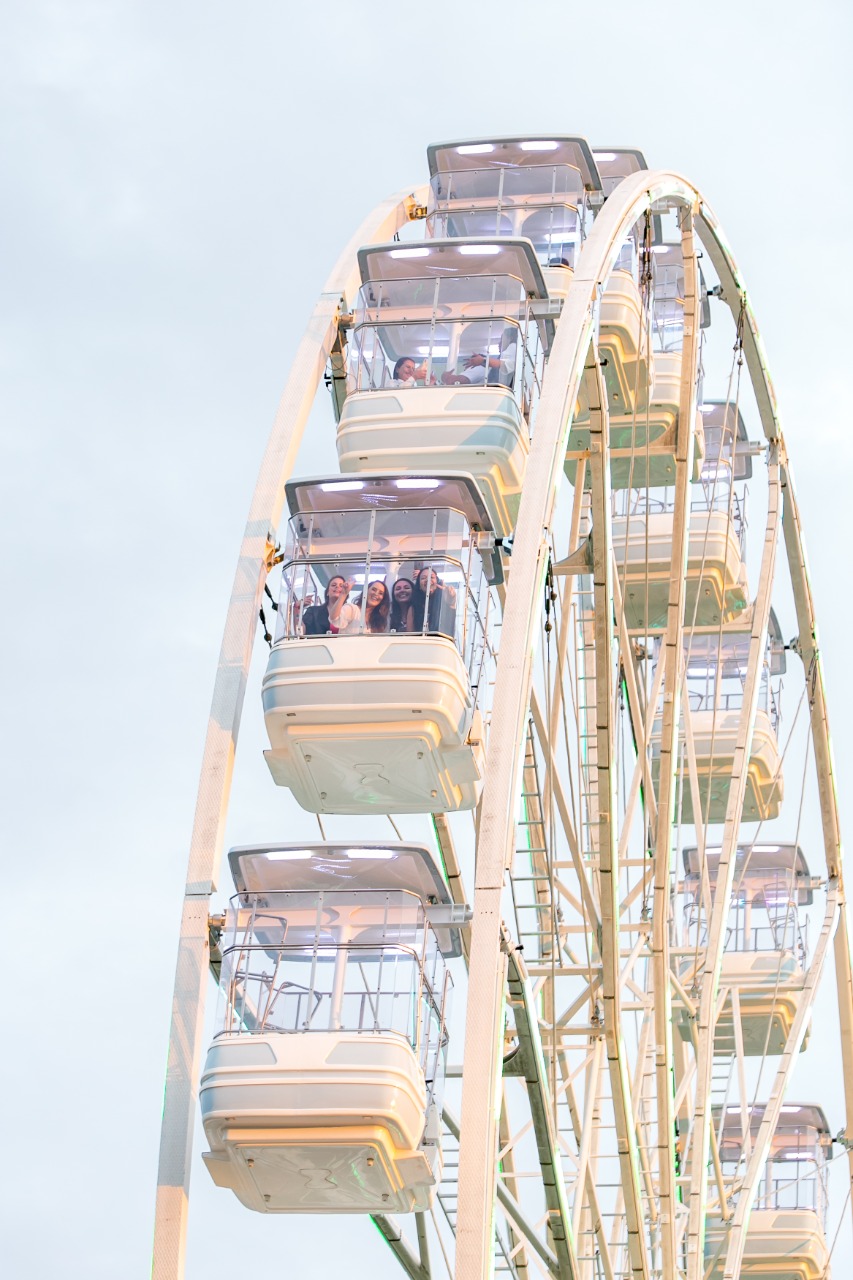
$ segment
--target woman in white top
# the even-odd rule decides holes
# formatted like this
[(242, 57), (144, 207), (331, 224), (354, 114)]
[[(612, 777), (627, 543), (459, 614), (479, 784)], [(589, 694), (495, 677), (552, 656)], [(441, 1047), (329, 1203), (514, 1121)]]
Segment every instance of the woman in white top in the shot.
[[(395, 364), (390, 385), (401, 388), (406, 387), (410, 388), (414, 387), (419, 383), (426, 386), (426, 365), (416, 366), (415, 360), (411, 357), (400, 357)], [(433, 377), (430, 381), (434, 384), (435, 380)]]

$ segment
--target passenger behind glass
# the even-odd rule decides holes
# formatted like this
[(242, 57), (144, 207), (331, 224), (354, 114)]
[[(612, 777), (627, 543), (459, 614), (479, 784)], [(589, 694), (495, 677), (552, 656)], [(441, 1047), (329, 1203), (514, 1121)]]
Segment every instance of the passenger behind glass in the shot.
[(362, 630), (360, 617), (362, 602), (365, 606), (363, 630), (373, 633), (383, 633), (388, 631), (391, 606), (391, 598), (387, 587), (383, 581), (377, 580), (369, 584), (366, 592), (355, 601), (357, 616), (348, 626), (348, 633), (356, 633)]
[(410, 579), (402, 577), (396, 581), (392, 590), (392, 598), (390, 618), (390, 629), (395, 632), (408, 632), (413, 629), (412, 608), (414, 585)]
[[(412, 602), (412, 619), (414, 632), (438, 632), (455, 639), (456, 593), (452, 586), (442, 583), (433, 569), (426, 567), (419, 571), (416, 579)], [(423, 626), (426, 615), (426, 627)]]
[(442, 382), (446, 385), (502, 385), (513, 388), (517, 356), (518, 330), (512, 326), (507, 326), (501, 334), (499, 355), (489, 356), (483, 353), (474, 353), (466, 359), (464, 367), (465, 372), (461, 374), (446, 372), (442, 377)]
[(332, 576), (326, 588), (324, 603), (309, 606), (304, 611), (302, 620), (305, 635), (337, 634), (349, 627), (351, 623), (359, 618), (359, 610), (356, 605), (348, 603), (347, 598), (352, 585), (340, 575)]
[[(411, 357), (400, 357), (395, 364), (392, 377), (391, 385), (400, 388), (408, 388), (415, 387), (417, 383), (426, 384), (426, 365), (416, 366), (415, 360)], [(432, 385), (436, 384), (434, 377), (429, 380)]]

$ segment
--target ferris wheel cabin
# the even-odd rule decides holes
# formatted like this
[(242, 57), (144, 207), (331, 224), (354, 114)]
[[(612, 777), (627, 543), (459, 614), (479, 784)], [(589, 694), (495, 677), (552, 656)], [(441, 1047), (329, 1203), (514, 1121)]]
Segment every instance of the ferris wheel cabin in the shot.
[(209, 1150), (203, 1158), (216, 1184), (233, 1190), (244, 1206), (264, 1213), (403, 1212), (428, 1209), (441, 1176), (440, 1113), (447, 1044), (447, 1017), (452, 984), (444, 958), (461, 954), (457, 930), (470, 913), (454, 906), (440, 869), (428, 848), (406, 844), (320, 845), (265, 845), (233, 849), (229, 857), (236, 890), (222, 924), (220, 998), (216, 1032), (201, 1078), (200, 1103)]
[[(815, 884), (801, 849), (795, 844), (761, 844), (739, 846), (736, 853), (733, 892), (727, 927), (720, 982), (724, 1000), (716, 1023), (717, 1053), (733, 1052), (737, 1046), (734, 1028), (735, 1008), (740, 1025), (739, 1035), (746, 1057), (782, 1054), (802, 997), (808, 957), (808, 918), (801, 909), (812, 904)], [(702, 961), (696, 962), (707, 943), (707, 915), (702, 906), (702, 871), (698, 848), (684, 848), (684, 897), (683, 962), (679, 978), (689, 989), (698, 979)], [(712, 901), (716, 891), (721, 849), (706, 848), (707, 891)], [(691, 1039), (690, 1024), (685, 1017), (678, 1025), (683, 1039)], [(807, 1048), (808, 1030), (800, 1048)]]
[[(682, 822), (695, 824), (725, 822), (739, 732), (749, 654), (750, 637), (748, 632), (727, 628), (716, 634), (693, 634), (685, 644), (686, 693), (689, 703), (693, 753), (688, 752), (686, 723), (680, 727), (680, 746), (685, 761), (677, 782), (676, 810)], [(743, 822), (762, 822), (778, 816), (784, 797), (784, 778), (777, 734), (782, 676), (785, 669), (785, 655), (777, 619), (771, 610), (769, 637), (763, 660), (759, 698), (752, 735), (742, 815)], [(658, 789), (660, 770), (661, 720), (659, 716), (653, 727), (651, 746), (652, 781)]]
[(293, 481), (286, 488), (291, 514), (285, 546), (277, 631), (261, 690), (271, 749), (264, 753), (275, 782), (290, 788), (301, 805), (310, 811), (336, 813), (443, 812), (474, 807), (482, 786), (484, 752), (482, 706), (491, 666), (489, 585), (503, 576), (491, 522), (472, 477), (432, 474)]
[[(735, 417), (732, 406), (713, 402), (700, 406), (705, 451), (692, 489), (686, 574), (685, 625), (689, 627), (712, 627), (735, 622), (748, 607), (749, 595), (744, 554), (746, 522), (746, 495), (740, 483), (751, 475), (751, 449), (738, 414), (738, 435), (734, 434)], [(659, 494), (626, 489), (616, 493), (614, 500), (616, 508), (612, 521), (612, 541), (629, 631), (646, 635), (665, 630), (673, 549), (674, 507), (673, 491), (664, 488)]]
[[(681, 245), (658, 240), (650, 246), (650, 285), (651, 385), (644, 408), (626, 412), (618, 400), (609, 403), (610, 482), (612, 489), (672, 486), (676, 472), (676, 436), (680, 405), (684, 324), (685, 274)], [(583, 388), (575, 412), (567, 446), (566, 475), (575, 484), (578, 457), (589, 449), (589, 406)], [(693, 424), (694, 441), (692, 478), (699, 481), (705, 456), (704, 421), (698, 407)], [(606, 329), (607, 313), (602, 311), (601, 325)], [(709, 324), (709, 318), (703, 314), (702, 326)]]
[[(771, 1280), (828, 1280), (830, 1259), (825, 1234), (827, 1203), (827, 1161), (832, 1143), (827, 1120), (821, 1107), (813, 1104), (784, 1104), (767, 1152), (765, 1168), (747, 1230), (746, 1243), (740, 1275)], [(722, 1168), (729, 1180), (744, 1172), (749, 1153), (756, 1140), (766, 1107), (760, 1105), (750, 1108), (745, 1118), (740, 1108), (729, 1108), (715, 1116)], [(727, 1226), (718, 1219), (709, 1221), (705, 1244), (705, 1277), (709, 1280), (722, 1280), (728, 1237)]]
[(338, 459), (343, 473), (412, 471), (435, 468), (466, 472), (476, 479), (497, 535), (508, 536), (515, 522), (545, 361), (554, 334), (543, 274), (530, 243), (492, 238), (478, 240), (432, 240), (416, 246), (396, 244), (368, 247), (358, 252), (362, 283), (354, 310), (348, 350), (346, 396), (341, 407), (337, 436)]
[(591, 219), (590, 210), (602, 202), (601, 180), (588, 142), (580, 137), (557, 135), (544, 139), (521, 137), (464, 140), (430, 145), (427, 154), (430, 176), (430, 202), (427, 218), (428, 233), (435, 236), (462, 237), (486, 236), (523, 237), (531, 242), (544, 271), (549, 294), (553, 297), (566, 297), (576, 260)]

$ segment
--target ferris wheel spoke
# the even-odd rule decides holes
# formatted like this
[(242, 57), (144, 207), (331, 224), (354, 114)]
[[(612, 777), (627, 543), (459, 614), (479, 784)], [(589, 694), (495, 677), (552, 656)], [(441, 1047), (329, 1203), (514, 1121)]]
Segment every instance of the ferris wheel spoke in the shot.
[(731, 899), (735, 868), (735, 857), (746, 788), (748, 765), (759, 692), (762, 657), (766, 643), (780, 519), (781, 490), (779, 463), (771, 446), (767, 523), (758, 592), (754, 605), (749, 644), (749, 657), (734, 754), (716, 887), (709, 924), (698, 1016), (698, 1067), (694, 1118), (689, 1209), (688, 1280), (701, 1280), (704, 1253), (705, 1201), (707, 1193), (707, 1166), (711, 1121), (710, 1103), (719, 979), (725, 942), (725, 922)]

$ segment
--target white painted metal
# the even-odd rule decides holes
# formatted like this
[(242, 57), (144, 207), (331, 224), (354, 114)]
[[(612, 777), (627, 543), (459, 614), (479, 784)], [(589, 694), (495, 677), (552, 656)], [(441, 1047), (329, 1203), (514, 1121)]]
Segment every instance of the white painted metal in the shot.
[(601, 283), (609, 275), (627, 232), (657, 198), (676, 197), (691, 207), (698, 194), (677, 174), (643, 173), (626, 180), (608, 201), (583, 249), (552, 349), (529, 459), (513, 552), (513, 569), (507, 593), (484, 790), (481, 804), (473, 919), (460, 1155), (460, 1185), (456, 1280), (482, 1280), (490, 1274), (495, 1174), (495, 1118), (504, 985), (499, 929), (504, 877), (512, 856), (513, 802), (519, 771), (536, 638), (537, 605), (547, 569), (549, 532), (557, 487), (561, 477), (571, 419), (590, 345)]
[[(684, 1280), (703, 1275), (705, 1217), (731, 1218), (732, 1208), (711, 1119), (722, 1007), (730, 999), (733, 1048), (729, 1068), (744, 1106), (746, 1079), (738, 992), (721, 982), (723, 952), (767, 628), (779, 525), (784, 531), (806, 672), (830, 892), (823, 932), (806, 978), (731, 1228), (725, 1278), (739, 1274), (759, 1166), (805, 1031), (830, 940), (834, 946), (849, 1136), (853, 1137), (853, 983), (823, 679), (799, 517), (761, 345), (738, 273), (716, 221), (694, 187), (672, 172), (640, 172), (613, 189), (576, 263), (551, 352), (526, 466), (507, 588), (483, 793), (478, 813), (473, 923), (462, 942), (469, 970), (461, 1123), (445, 1107), (445, 1125), (459, 1141), (458, 1208), (453, 1214), (456, 1280), (488, 1280), (495, 1267), (497, 1217), (504, 1223), (499, 1269), (522, 1279), (541, 1272), (566, 1280)], [(712, 899), (705, 868), (701, 893), (710, 929), (693, 990), (671, 949), (672, 836), (679, 796), (687, 791), (698, 814), (697, 720), (684, 697), (685, 571), (691, 547), (690, 484), (696, 478), (699, 285), (694, 234), (708, 253), (735, 318), (743, 321), (744, 350), (770, 451), (768, 516), (758, 594), (751, 612), (749, 672), (737, 724), (719, 875)], [(189, 1172), (206, 978), (207, 908), (216, 877), (236, 741), (260, 594), (271, 561), (283, 492), (326, 359), (340, 360), (338, 322), (359, 283), (355, 252), (367, 241), (388, 240), (426, 194), (381, 205), (349, 244), (315, 310), (278, 413), (251, 509), (228, 616), (202, 772), (182, 923), (162, 1139), (154, 1270), (156, 1280), (182, 1277)], [(684, 341), (678, 372), (678, 430), (665, 444), (676, 470), (670, 545), (661, 578), (667, 621), (654, 678), (647, 681), (633, 635), (638, 625), (623, 597), (611, 531), (611, 431), (596, 334), (609, 323), (610, 356), (650, 370), (654, 362), (642, 344), (643, 308), (630, 289), (604, 291), (629, 230), (664, 206), (678, 206), (685, 266)], [(561, 716), (579, 716), (575, 690), (565, 687), (572, 644), (571, 610), (577, 573), (591, 575), (582, 677), (593, 692), (588, 771), (596, 789), (585, 820), (563, 777), (556, 728)], [(540, 946), (534, 963), (521, 960), (519, 942), (503, 924), (507, 875), (515, 856), (517, 783), (535, 776), (538, 757), (545, 771), (525, 818), (542, 848), (531, 856)], [(588, 452), (572, 465), (576, 488), (567, 548), (559, 545), (553, 517), (574, 410), (582, 390), (589, 409)], [(515, 512), (523, 461), (509, 438), (504, 476), (484, 464), (485, 500), (505, 533)], [(417, 1249), (384, 1213), (374, 1219), (408, 1276), (431, 1280), (425, 1218), (417, 1216)], [(559, 583), (555, 666), (539, 655), (540, 601), (552, 554)], [(622, 681), (637, 750), (629, 780), (616, 785)], [(455, 903), (467, 900), (448, 820), (433, 818)], [(526, 1207), (524, 1178), (538, 1178), (547, 1212), (535, 1222)], [(506, 1002), (518, 1043), (516, 1057), (503, 1061)], [(673, 998), (688, 1019), (689, 1037), (672, 1039)], [(447, 394), (409, 391), (427, 417)], [(508, 1108), (522, 1080), (526, 1114), (512, 1124)], [(561, 1008), (558, 975), (581, 981)], [(554, 862), (556, 824), (569, 850), (569, 862)], [(406, 439), (387, 461), (390, 470), (406, 468)], [(642, 823), (652, 857), (638, 857), (634, 835)], [(344, 470), (361, 470), (359, 445), (341, 457)], [(524, 1169), (524, 1143), (535, 1136), (536, 1168)], [(634, 389), (637, 407), (652, 392), (642, 372)], [(655, 777), (649, 763), (653, 734), (660, 745)], [(636, 1013), (639, 1033), (629, 1045), (625, 1028)], [(607, 1187), (606, 1169), (618, 1168), (618, 1187)], [(638, 872), (624, 897), (620, 876)], [(580, 1239), (594, 1243), (595, 1257), (577, 1247)], [(623, 380), (617, 393), (627, 403), (632, 391)], [(417, 456), (427, 466), (433, 440)], [(706, 833), (697, 825), (696, 843), (703, 851)], [(640, 894), (650, 911), (636, 919)]]
[(184, 1274), (190, 1167), (201, 1053), (203, 1016), (208, 977), (208, 902), (216, 885), (237, 740), (260, 599), (275, 544), (275, 530), (282, 512), (285, 480), (289, 479), (315, 394), (338, 335), (338, 318), (361, 283), (355, 257), (364, 242), (391, 237), (408, 219), (414, 205), (424, 203), (425, 191), (402, 193), (383, 202), (362, 223), (340, 257), (315, 308), (299, 348), (276, 415), (249, 510), (223, 636), (206, 739), (190, 851), (180, 932), (162, 1124), (152, 1280), (176, 1280)]

